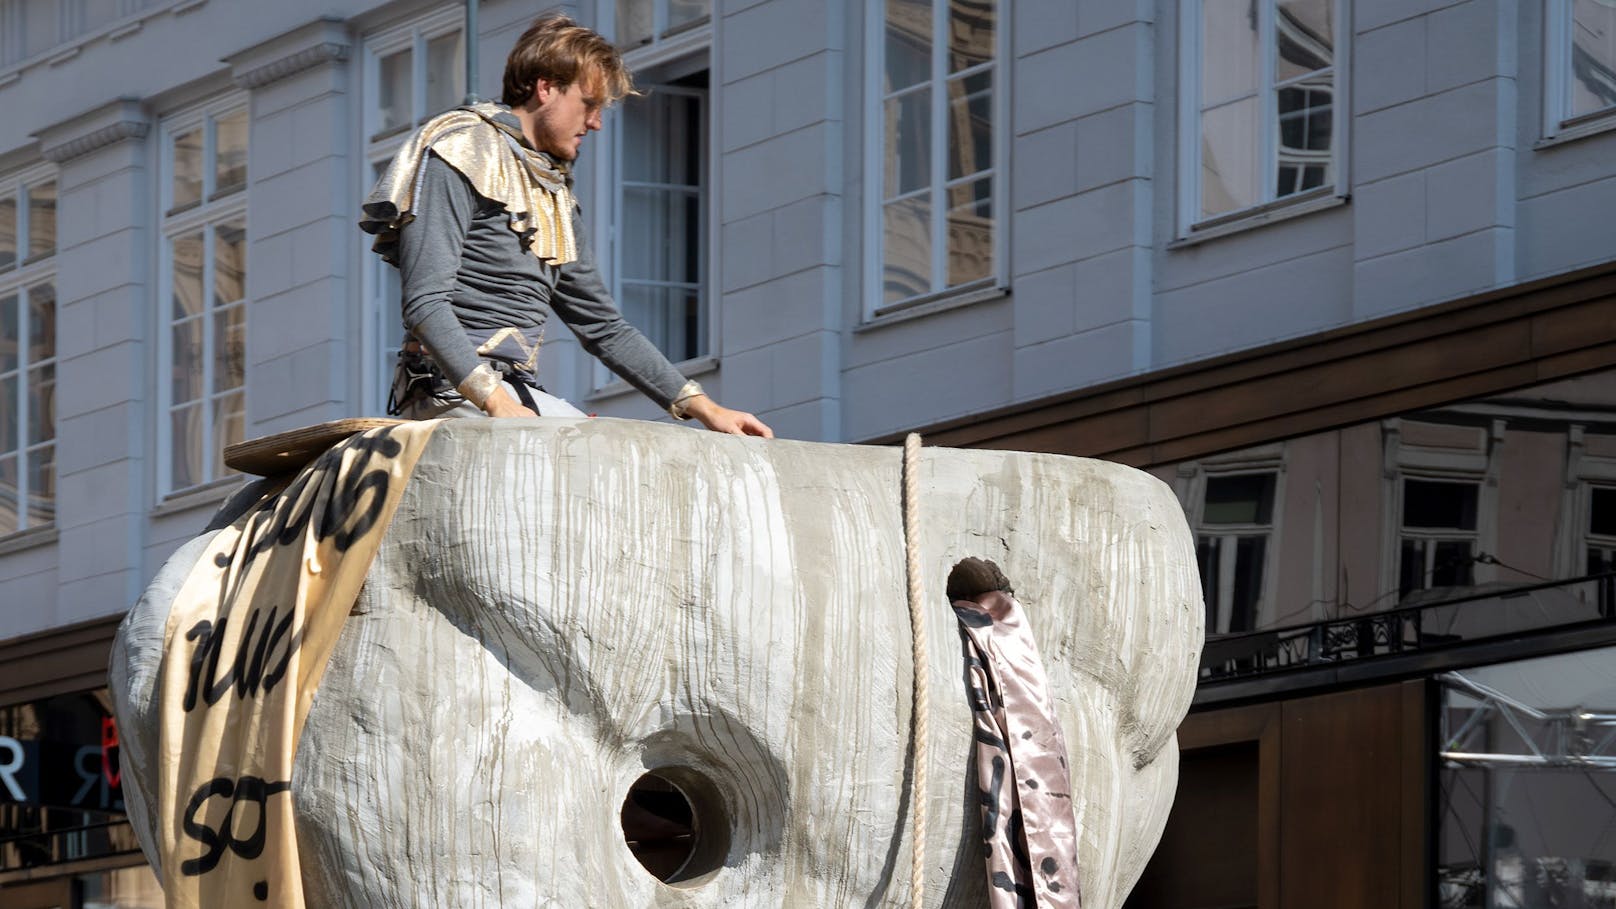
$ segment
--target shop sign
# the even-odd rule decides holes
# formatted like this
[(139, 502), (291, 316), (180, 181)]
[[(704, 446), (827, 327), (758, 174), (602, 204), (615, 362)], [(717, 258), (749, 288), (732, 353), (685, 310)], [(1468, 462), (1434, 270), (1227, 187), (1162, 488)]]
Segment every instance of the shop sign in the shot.
[(27, 739), (0, 734), (0, 804), (13, 803), (42, 807), (94, 811), (123, 812), (118, 759), (119, 741), (115, 720), (107, 716), (102, 721), (102, 734), (100, 743), (67, 742), (48, 739)]

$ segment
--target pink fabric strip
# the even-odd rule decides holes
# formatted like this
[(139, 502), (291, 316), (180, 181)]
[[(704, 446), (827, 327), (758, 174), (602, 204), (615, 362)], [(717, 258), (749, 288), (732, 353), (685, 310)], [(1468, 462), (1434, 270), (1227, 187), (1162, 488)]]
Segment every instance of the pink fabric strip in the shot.
[(990, 909), (1078, 908), (1080, 904), (1076, 827), (1065, 743), (1036, 644), (1022, 608), (1007, 592), (993, 591), (952, 603), (966, 644), (978, 774)]

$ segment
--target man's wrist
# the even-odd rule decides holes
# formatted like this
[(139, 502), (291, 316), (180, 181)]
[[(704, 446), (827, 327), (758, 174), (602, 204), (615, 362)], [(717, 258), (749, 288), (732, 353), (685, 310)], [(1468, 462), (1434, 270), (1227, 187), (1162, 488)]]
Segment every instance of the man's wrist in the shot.
[(688, 381), (675, 396), (668, 408), (669, 414), (678, 420), (686, 420), (695, 415), (690, 408), (707, 397), (699, 383), (694, 381)]
[(521, 416), (528, 414), (527, 408), (515, 399), (502, 385), (494, 391), (486, 400), (481, 409), (490, 416)]
[(481, 409), (487, 410), (487, 402), (490, 396), (502, 390), (502, 379), (487, 363), (479, 363), (457, 386), (457, 391), (467, 400)]

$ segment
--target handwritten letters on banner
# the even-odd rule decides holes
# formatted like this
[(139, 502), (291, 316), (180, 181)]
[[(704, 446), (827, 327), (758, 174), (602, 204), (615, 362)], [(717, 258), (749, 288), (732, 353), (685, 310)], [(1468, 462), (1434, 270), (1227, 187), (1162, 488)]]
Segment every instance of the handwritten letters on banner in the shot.
[(159, 803), (164, 892), (170, 909), (234, 906), (303, 907), (290, 786), (297, 741), (324, 668), (418, 458), (436, 423), (404, 423), (367, 432), (334, 446), (214, 538), (176, 596), (168, 622), (160, 686), (161, 709)]

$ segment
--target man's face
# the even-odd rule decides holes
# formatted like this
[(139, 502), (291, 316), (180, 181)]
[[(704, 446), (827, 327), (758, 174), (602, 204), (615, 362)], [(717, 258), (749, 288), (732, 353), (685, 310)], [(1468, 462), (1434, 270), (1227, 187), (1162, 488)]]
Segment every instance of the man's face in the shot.
[(535, 90), (536, 112), (533, 140), (536, 148), (564, 161), (571, 161), (577, 158), (583, 138), (588, 132), (602, 128), (601, 114), (604, 105), (598, 76), (580, 79), (562, 90), (546, 80), (539, 80)]

